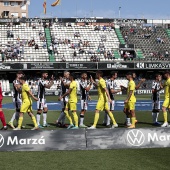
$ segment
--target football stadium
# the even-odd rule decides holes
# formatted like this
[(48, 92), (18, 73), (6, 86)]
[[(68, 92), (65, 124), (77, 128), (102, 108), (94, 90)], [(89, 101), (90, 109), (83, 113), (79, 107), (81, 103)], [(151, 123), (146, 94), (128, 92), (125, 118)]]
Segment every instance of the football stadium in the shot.
[(154, 0), (137, 2), (133, 0), (108, 0), (104, 1), (94, 0), (74, 0), (70, 1), (62, 0), (0, 0), (0, 118), (1, 122), (0, 139), (0, 169), (23, 169), (27, 169), (90, 170), (94, 169), (99, 170), (143, 170), (170, 170), (169, 160), (170, 152), (170, 127), (169, 123), (170, 99), (170, 26), (169, 1), (158, 2)]

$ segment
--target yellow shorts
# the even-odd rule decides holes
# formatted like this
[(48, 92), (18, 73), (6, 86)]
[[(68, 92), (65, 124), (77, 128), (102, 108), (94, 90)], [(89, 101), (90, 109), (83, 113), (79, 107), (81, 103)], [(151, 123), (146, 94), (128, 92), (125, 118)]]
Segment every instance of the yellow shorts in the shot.
[(108, 101), (104, 101), (100, 100), (97, 102), (96, 109), (97, 110), (101, 111), (105, 110), (109, 110), (109, 108)]
[(71, 110), (72, 111), (77, 110), (77, 103), (72, 102), (68, 102), (66, 105), (66, 109)]
[(24, 113), (31, 112), (32, 114), (32, 101), (31, 103), (28, 99), (27, 101), (23, 101), (22, 106), (21, 104), (20, 112)]
[(125, 104), (125, 108), (129, 110), (135, 110), (135, 102), (129, 102)]
[(166, 99), (165, 99), (162, 106), (166, 108), (170, 108), (170, 99), (168, 98)]

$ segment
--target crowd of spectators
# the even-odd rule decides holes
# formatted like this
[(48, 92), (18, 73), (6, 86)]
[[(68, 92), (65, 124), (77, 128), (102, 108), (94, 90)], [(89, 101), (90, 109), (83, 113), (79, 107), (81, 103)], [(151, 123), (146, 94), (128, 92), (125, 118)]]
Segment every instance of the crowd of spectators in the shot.
[[(74, 43), (74, 40), (69, 38), (66, 38), (64, 39), (54, 34), (51, 35), (52, 39), (52, 43), (48, 49), (50, 54), (56, 54), (61, 57), (61, 61), (63, 61), (62, 53), (58, 50), (60, 45), (64, 45), (68, 47), (69, 48), (74, 50), (72, 54), (72, 59), (81, 58), (83, 54), (84, 55), (87, 57), (90, 57), (90, 61), (100, 61), (100, 59), (99, 54), (104, 56), (103, 57), (106, 59), (114, 59), (114, 51), (110, 49), (111, 50), (106, 50), (106, 49), (103, 43), (107, 41), (107, 37), (106, 35), (102, 35), (100, 36), (101, 40), (99, 43), (97, 50), (92, 43), (93, 42), (87, 41), (89, 40), (82, 39), (82, 36), (79, 31), (75, 31), (73, 35), (74, 39), (78, 40), (78, 43)], [(94, 29), (94, 31), (100, 31), (98, 30), (108, 31), (110, 32), (113, 28), (114, 30), (114, 24), (112, 23), (108, 26), (104, 26), (96, 25)], [(72, 27), (71, 23), (68, 23), (64, 26), (71, 27)], [(63, 59), (66, 60), (66, 58)]]
[[(40, 48), (37, 42), (36, 43), (34, 37), (30, 38), (32, 39), (23, 38), (21, 39), (18, 35), (14, 34), (13, 29), (13, 24), (9, 24), (8, 22), (7, 27), (9, 27), (9, 28), (6, 33), (7, 39), (10, 39), (7, 43), (8, 44), (0, 44), (0, 53), (2, 58), (2, 62), (9, 59), (13, 60), (17, 59), (19, 60), (23, 58), (24, 58), (24, 53), (26, 45), (27, 46), (31, 48), (31, 47), (35, 49), (36, 50)], [(46, 49), (44, 48), (48, 47), (46, 45), (46, 39), (44, 34), (41, 29), (39, 32), (39, 37), (41, 42), (42, 40), (43, 44), (42, 48)], [(34, 30), (36, 28), (36, 24), (32, 23), (34, 24), (31, 25)], [(11, 39), (12, 38), (12, 41)]]
[(121, 50), (120, 52), (121, 56), (122, 59), (123, 57), (124, 61), (129, 60), (131, 61), (132, 60), (135, 58), (134, 53), (134, 51), (125, 51)]

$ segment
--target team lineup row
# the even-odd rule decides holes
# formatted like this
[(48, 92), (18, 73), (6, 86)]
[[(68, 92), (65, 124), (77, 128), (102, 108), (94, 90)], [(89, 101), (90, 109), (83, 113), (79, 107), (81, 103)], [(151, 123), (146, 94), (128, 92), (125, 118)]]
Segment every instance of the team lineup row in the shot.
[[(97, 83), (90, 75), (90, 79), (88, 80), (86, 72), (81, 74), (80, 88), (81, 92), (81, 107), (80, 120), (79, 120), (76, 112), (77, 110), (77, 84), (75, 80), (75, 75), (70, 73), (69, 71), (65, 71), (63, 77), (60, 78), (61, 82), (61, 86), (59, 99), (61, 103), (62, 110), (60, 115), (56, 122), (56, 126), (65, 127), (65, 118), (66, 116), (70, 123), (66, 128), (71, 129), (85, 128), (87, 127), (84, 123), (84, 115), (88, 108), (87, 105), (89, 96), (89, 92), (91, 88), (92, 84), (97, 87), (98, 95), (98, 101), (96, 107), (95, 116), (93, 125), (88, 129), (95, 129), (99, 118), (99, 112), (103, 110), (105, 111), (105, 116), (103, 122), (106, 126), (110, 126), (112, 128), (119, 127), (115, 120), (113, 113), (115, 101), (114, 100), (114, 94), (115, 94), (125, 89), (127, 90), (127, 97), (125, 101), (124, 112), (126, 115), (126, 121), (125, 123), (128, 128), (135, 128), (135, 123), (137, 122), (135, 114), (135, 102), (136, 104), (135, 90), (138, 89), (145, 80), (143, 79), (136, 85), (134, 81), (135, 77), (135, 73), (130, 72), (125, 75), (128, 81), (128, 85), (127, 88), (122, 86), (118, 90), (115, 81), (117, 77), (117, 72), (111, 72), (110, 78), (106, 81), (102, 78), (103, 74), (100, 70), (96, 72)], [(13, 82), (14, 93), (13, 100), (16, 110), (8, 124), (15, 130), (20, 130), (22, 126), (23, 118), (24, 113), (28, 113), (32, 120), (34, 124), (33, 130), (49, 126), (47, 122), (47, 113), (48, 109), (45, 97), (45, 89), (50, 88), (53, 84), (54, 77), (52, 76), (48, 84), (46, 80), (48, 77), (48, 72), (46, 71), (42, 72), (42, 76), (38, 83), (38, 96), (36, 97), (33, 95), (27, 83), (23, 71), (18, 71), (16, 78)], [(164, 86), (165, 90), (165, 100), (162, 107), (164, 118), (164, 123), (161, 127), (168, 127), (167, 115), (166, 108), (169, 107), (169, 98), (170, 74), (167, 70), (164, 74), (166, 80), (163, 86), (161, 83), (161, 75), (157, 73), (153, 82), (152, 87), (153, 113), (152, 111), (153, 123), (156, 125), (160, 125), (158, 121), (157, 121), (160, 108), (160, 96), (159, 92)], [(32, 102), (31, 98), (37, 101), (37, 112), (36, 119), (33, 114), (32, 109)], [(43, 126), (40, 125), (40, 119), (43, 112)], [(17, 120), (18, 126), (15, 128), (13, 124), (13, 120)], [(74, 125), (70, 114), (69, 116), (69, 111), (71, 111), (73, 115), (74, 121)], [(3, 123), (3, 129), (6, 129), (6, 124)], [(112, 122), (112, 127), (111, 124), (111, 120)]]

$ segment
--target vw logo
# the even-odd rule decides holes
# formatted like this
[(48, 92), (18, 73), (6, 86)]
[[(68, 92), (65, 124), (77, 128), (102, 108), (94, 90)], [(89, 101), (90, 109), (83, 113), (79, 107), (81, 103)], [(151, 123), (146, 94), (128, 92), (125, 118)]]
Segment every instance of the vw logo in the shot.
[(0, 133), (0, 149), (4, 144), (4, 138)]
[(129, 143), (130, 144), (133, 146), (140, 146), (144, 143), (145, 139), (145, 137), (143, 133), (139, 130), (135, 129), (131, 130), (127, 133), (127, 140)]

